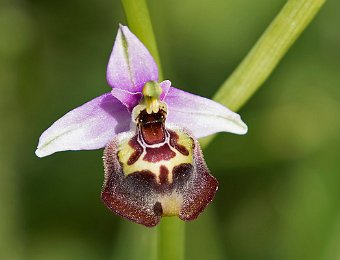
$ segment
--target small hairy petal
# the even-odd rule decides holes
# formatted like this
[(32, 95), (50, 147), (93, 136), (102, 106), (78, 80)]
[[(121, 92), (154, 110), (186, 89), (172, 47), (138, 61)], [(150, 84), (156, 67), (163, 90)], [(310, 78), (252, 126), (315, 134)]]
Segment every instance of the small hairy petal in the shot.
[(167, 122), (181, 127), (190, 129), (190, 130), (196, 138), (200, 138), (219, 132), (229, 132), (237, 134), (245, 134), (247, 131), (247, 125), (242, 121), (240, 116), (215, 101), (202, 97), (171, 87), (164, 100), (167, 103), (169, 114), (167, 118)]
[(168, 93), (171, 87), (171, 81), (167, 80), (165, 80), (160, 83), (159, 84), (162, 89), (162, 92), (160, 96), (160, 100), (164, 100), (164, 99)]
[(41, 135), (36, 153), (37, 157), (44, 157), (59, 151), (72, 150), (89, 150), (102, 148), (117, 134), (129, 129), (131, 117), (127, 109), (114, 97), (110, 93), (106, 93), (65, 114), (64, 116), (55, 122)]
[[(111, 94), (121, 102), (130, 112), (132, 111), (134, 107), (138, 105), (143, 96), (144, 95), (140, 92), (130, 92), (126, 90), (117, 88), (113, 88), (111, 92)], [(171, 82), (169, 80), (165, 80), (159, 84), (162, 89), (162, 93), (160, 97), (162, 101), (167, 94), (171, 86)]]
[(130, 92), (140, 92), (147, 81), (158, 81), (158, 68), (153, 58), (147, 49), (133, 33), (125, 26), (120, 25), (113, 48), (109, 61), (107, 69), (107, 80), (109, 85), (113, 88), (118, 88), (126, 90)]
[(132, 111), (135, 106), (138, 105), (140, 101), (143, 96), (143, 94), (139, 92), (133, 93), (130, 92), (123, 89), (115, 88), (113, 88), (111, 92), (112, 95), (116, 98), (130, 111)]

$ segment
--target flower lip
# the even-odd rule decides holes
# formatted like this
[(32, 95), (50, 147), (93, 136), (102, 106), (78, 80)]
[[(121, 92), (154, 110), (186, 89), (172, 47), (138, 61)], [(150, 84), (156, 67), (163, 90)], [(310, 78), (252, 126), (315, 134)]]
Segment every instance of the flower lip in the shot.
[[(198, 142), (185, 130), (173, 129), (169, 130), (170, 136), (170, 142), (157, 147), (143, 147), (136, 140), (136, 135), (123, 133), (115, 137), (105, 148), (104, 155), (105, 180), (101, 196), (105, 204), (115, 213), (130, 220), (149, 227), (157, 225), (163, 216), (178, 216), (181, 220), (189, 221), (197, 218), (212, 200), (218, 188), (218, 184), (216, 180), (210, 173), (204, 161)], [(133, 163), (128, 164), (132, 156), (134, 158)]]

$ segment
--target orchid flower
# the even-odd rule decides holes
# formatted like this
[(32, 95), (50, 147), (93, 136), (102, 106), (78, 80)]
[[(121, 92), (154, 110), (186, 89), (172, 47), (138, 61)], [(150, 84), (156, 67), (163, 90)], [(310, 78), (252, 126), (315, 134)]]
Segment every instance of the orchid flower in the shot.
[(162, 216), (178, 216), (183, 220), (191, 220), (196, 218), (212, 200), (219, 186), (207, 167), (198, 140), (196, 139), (219, 132), (229, 132), (237, 134), (246, 134), (247, 127), (238, 114), (211, 100), (174, 88), (169, 80), (158, 83), (158, 68), (149, 51), (127, 27), (120, 25), (107, 68), (107, 82), (112, 87), (111, 91), (100, 96), (69, 112), (55, 122), (41, 135), (36, 153), (37, 157), (44, 157), (59, 151), (72, 150), (91, 150), (105, 147), (103, 160), (104, 164), (105, 178), (101, 196), (107, 207), (120, 216), (146, 226), (154, 226), (158, 224)]

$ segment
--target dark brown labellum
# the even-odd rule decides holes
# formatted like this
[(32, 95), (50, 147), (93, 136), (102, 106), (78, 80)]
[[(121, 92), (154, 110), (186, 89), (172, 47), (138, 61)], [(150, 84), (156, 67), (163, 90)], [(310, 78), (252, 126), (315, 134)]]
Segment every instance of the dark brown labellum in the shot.
[(147, 114), (144, 109), (138, 118), (136, 134), (121, 134), (114, 138), (106, 147), (104, 153), (105, 182), (103, 186), (102, 197), (105, 204), (115, 213), (135, 222), (148, 226), (154, 226), (158, 224), (162, 216), (170, 216), (177, 215), (183, 220), (193, 220), (200, 214), (213, 198), (216, 192), (218, 184), (216, 180), (210, 173), (205, 163), (198, 141), (193, 138), (190, 133), (183, 129), (166, 129), (165, 124), (166, 113), (160, 109), (158, 113)]

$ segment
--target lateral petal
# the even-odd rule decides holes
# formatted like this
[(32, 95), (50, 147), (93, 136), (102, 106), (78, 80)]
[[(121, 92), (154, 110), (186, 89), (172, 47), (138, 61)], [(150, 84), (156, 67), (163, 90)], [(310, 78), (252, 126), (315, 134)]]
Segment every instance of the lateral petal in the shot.
[(139, 92), (134, 93), (127, 91), (123, 89), (115, 88), (113, 88), (111, 92), (112, 95), (116, 98), (130, 111), (132, 111), (135, 106), (138, 105), (138, 104), (143, 96), (143, 94)]
[[(117, 88), (113, 88), (111, 92), (112, 95), (116, 98), (131, 112), (135, 106), (137, 106), (142, 98), (143, 98), (143, 94), (140, 92), (130, 92), (126, 90)], [(165, 99), (164, 98), (167, 94), (171, 86), (171, 82), (169, 80), (165, 80), (160, 83), (159, 84), (162, 89), (162, 93), (160, 97), (161, 100)]]
[(159, 83), (159, 84), (162, 89), (162, 92), (160, 96), (160, 100), (164, 100), (164, 99), (167, 95), (171, 87), (171, 81), (167, 80), (165, 80)]
[(38, 147), (35, 153), (39, 157), (44, 157), (59, 151), (72, 150), (90, 150), (104, 147), (115, 135), (121, 132), (129, 130), (131, 118), (130, 114), (126, 108), (114, 97), (110, 93), (106, 93), (69, 112), (52, 124), (40, 137)]

